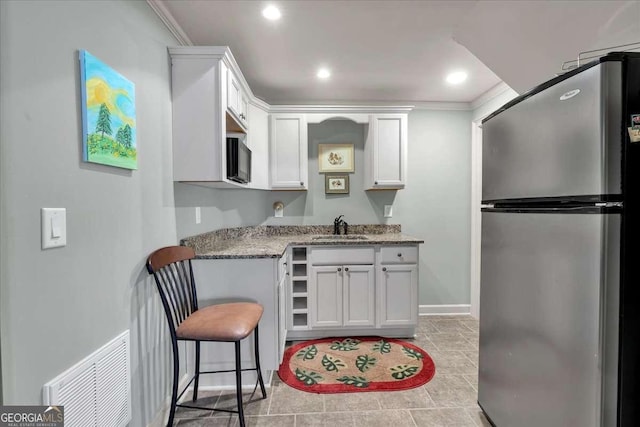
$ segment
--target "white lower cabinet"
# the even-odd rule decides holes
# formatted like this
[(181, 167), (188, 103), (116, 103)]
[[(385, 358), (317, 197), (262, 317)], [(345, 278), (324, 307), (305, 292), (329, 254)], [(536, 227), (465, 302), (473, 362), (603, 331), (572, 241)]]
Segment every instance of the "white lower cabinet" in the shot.
[(333, 266), (321, 266), (319, 267), (311, 267), (311, 277), (310, 284), (311, 298), (310, 325), (312, 328), (323, 327), (338, 327), (342, 326), (342, 291), (343, 287), (341, 271), (341, 267)]
[(372, 327), (375, 325), (375, 291), (374, 268), (372, 265), (356, 265), (352, 266), (345, 266), (343, 274), (343, 326)]
[(331, 246), (317, 245), (293, 248), (291, 281), (290, 286), (292, 299), (289, 305), (287, 339), (309, 339), (330, 336), (369, 335), (376, 333), (391, 337), (409, 337), (414, 336), (418, 318), (418, 245), (383, 245)]
[(377, 289), (379, 312), (378, 321), (378, 325), (382, 327), (413, 325), (417, 325), (418, 294), (418, 268), (416, 264), (383, 264), (378, 267), (377, 276)]
[(279, 363), (281, 363), (284, 355), (287, 333), (286, 309), (287, 303), (287, 294), (286, 289), (288, 276), (287, 267), (287, 253), (278, 261), (278, 276), (279, 278), (277, 288), (278, 314), (278, 357)]
[(352, 326), (363, 327), (373, 327), (375, 323), (375, 292), (374, 269), (373, 265), (346, 265), (342, 266), (311, 266), (311, 278), (310, 282), (311, 298), (310, 325), (313, 328)]

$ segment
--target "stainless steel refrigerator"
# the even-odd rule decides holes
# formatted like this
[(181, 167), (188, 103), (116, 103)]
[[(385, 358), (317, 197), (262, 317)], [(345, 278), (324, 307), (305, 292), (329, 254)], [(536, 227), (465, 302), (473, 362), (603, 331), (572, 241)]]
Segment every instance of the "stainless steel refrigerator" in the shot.
[(640, 142), (634, 142), (634, 121), (640, 120), (640, 54), (613, 53), (545, 83), (505, 105), (483, 121), (483, 188), (478, 402), (489, 420), (497, 427), (547, 427), (640, 426), (640, 255), (638, 250), (640, 214)]

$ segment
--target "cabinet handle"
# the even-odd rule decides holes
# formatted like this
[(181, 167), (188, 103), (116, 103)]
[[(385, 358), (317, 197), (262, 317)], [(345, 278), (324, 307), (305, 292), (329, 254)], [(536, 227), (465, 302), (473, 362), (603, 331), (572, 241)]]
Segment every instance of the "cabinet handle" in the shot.
[(337, 271), (340, 272), (343, 270), (340, 268), (338, 268)]
[(386, 266), (385, 268), (384, 266), (382, 269), (383, 272), (386, 272), (387, 270)]
[(397, 255), (398, 257), (402, 257), (402, 253), (398, 253)]
[(286, 276), (290, 276), (290, 273), (288, 272), (287, 271)]
[(374, 184), (377, 185), (378, 185), (378, 181), (374, 181)]
[(304, 182), (300, 182), (300, 185), (303, 186), (304, 186)]
[(350, 268), (345, 268), (345, 272), (346, 270), (348, 273), (349, 269)]

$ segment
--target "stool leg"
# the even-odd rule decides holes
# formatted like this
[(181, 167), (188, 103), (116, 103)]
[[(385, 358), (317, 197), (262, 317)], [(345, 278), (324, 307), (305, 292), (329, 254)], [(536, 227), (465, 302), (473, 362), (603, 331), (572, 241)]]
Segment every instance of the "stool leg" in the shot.
[(173, 353), (173, 377), (172, 396), (168, 421), (167, 426), (172, 427), (174, 419), (176, 408), (178, 388), (179, 365), (178, 352), (177, 342), (174, 338), (172, 341)]
[(200, 369), (200, 341), (195, 341), (195, 379), (193, 395), (193, 401), (197, 400), (198, 389)]
[(237, 402), (238, 412), (240, 427), (245, 427), (244, 413), (243, 409), (242, 394), (242, 378), (241, 363), (240, 356), (241, 358), (240, 349), (240, 341), (235, 341), (235, 355), (236, 377), (236, 388)]
[(267, 397), (260, 366), (259, 345), (259, 341), (258, 324), (254, 331), (254, 341), (255, 361), (257, 373), (263, 399)]

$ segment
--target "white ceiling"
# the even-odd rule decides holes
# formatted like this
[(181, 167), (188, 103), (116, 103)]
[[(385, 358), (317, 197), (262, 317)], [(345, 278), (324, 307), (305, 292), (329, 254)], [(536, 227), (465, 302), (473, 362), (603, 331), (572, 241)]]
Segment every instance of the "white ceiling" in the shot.
[[(272, 104), (392, 102), (471, 102), (503, 80), (520, 93), (558, 73), (562, 63), (597, 43), (640, 41), (640, 1), (369, 1), (272, 1), (154, 0), (165, 7), (194, 45), (229, 45), (255, 95)], [(462, 68), (470, 74), (464, 85), (453, 87), (444, 82), (446, 73)], [(262, 18), (261, 11), (268, 4), (276, 4), (283, 13), (279, 21), (271, 22)], [(321, 65), (330, 68), (333, 74), (328, 81), (319, 81), (314, 74)]]
[(576, 59), (580, 52), (634, 43), (637, 51), (640, 46), (640, 1), (597, 1), (556, 0), (552, 1), (477, 1), (468, 14), (463, 17), (454, 33), (454, 39), (463, 44), (515, 90), (521, 94), (534, 86), (553, 77), (560, 72), (563, 62)]

